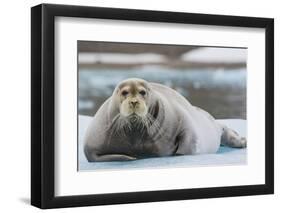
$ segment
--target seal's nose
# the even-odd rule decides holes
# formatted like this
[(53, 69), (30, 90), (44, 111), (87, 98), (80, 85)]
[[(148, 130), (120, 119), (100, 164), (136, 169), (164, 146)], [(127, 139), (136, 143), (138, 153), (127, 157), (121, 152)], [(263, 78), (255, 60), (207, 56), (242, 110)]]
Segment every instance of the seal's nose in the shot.
[(138, 102), (137, 100), (132, 100), (134, 101), (130, 101), (130, 103), (133, 107), (137, 107), (136, 106)]

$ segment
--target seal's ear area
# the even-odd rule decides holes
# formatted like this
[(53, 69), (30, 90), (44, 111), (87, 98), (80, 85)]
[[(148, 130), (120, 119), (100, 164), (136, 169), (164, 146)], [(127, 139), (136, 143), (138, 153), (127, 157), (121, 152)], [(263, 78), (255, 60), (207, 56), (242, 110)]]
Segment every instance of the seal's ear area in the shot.
[(152, 91), (150, 85), (148, 84), (146, 84), (146, 88), (148, 92), (151, 92)]
[(119, 94), (120, 90), (120, 89), (117, 85), (117, 87), (115, 87), (114, 91), (113, 89), (113, 94)]

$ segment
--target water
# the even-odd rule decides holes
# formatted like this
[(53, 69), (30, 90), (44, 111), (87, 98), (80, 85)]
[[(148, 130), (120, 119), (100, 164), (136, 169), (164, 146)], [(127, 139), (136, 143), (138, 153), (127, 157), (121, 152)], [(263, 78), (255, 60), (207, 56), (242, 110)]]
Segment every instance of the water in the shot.
[(135, 77), (144, 79), (148, 81), (160, 83), (170, 87), (178, 91), (193, 104), (204, 109), (213, 115), (216, 119), (229, 118), (235, 118), (246, 119), (246, 93), (247, 73), (245, 69), (185, 69), (181, 70), (177, 69), (170, 69), (154, 66), (146, 66), (146, 67), (131, 69), (116, 69), (112, 70), (108, 69), (79, 69), (79, 114), (84, 115), (94, 115), (103, 102), (109, 97), (110, 97), (116, 85), (121, 81), (127, 78)]

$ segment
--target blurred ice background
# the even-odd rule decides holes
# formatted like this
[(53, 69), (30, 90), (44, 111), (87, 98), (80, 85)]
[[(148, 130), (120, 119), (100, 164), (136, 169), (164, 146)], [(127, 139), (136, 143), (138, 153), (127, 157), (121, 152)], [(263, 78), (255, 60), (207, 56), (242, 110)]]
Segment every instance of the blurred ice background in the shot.
[(78, 109), (80, 115), (94, 115), (103, 102), (112, 94), (113, 90), (118, 83), (124, 79), (134, 77), (142, 78), (148, 81), (157, 82), (168, 86), (176, 90), (189, 100), (192, 104), (200, 107), (208, 111), (217, 119), (230, 118), (235, 118), (246, 119), (246, 90), (247, 72), (246, 68), (247, 56), (247, 49), (240, 48), (205, 47), (193, 46), (142, 44), (119, 43), (103, 42), (78, 41), (78, 52), (79, 94)]

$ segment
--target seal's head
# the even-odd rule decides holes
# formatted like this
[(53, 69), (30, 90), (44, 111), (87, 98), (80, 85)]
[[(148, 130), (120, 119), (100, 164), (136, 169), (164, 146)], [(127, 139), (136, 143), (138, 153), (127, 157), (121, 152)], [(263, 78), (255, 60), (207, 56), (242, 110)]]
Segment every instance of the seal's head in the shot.
[(148, 103), (149, 95), (150, 91), (148, 82), (142, 79), (135, 78), (131, 78), (123, 81), (116, 87), (115, 93), (117, 94), (119, 105), (119, 110), (121, 115), (125, 117), (135, 116), (144, 117), (147, 115), (148, 111)]
[(112, 117), (111, 122), (108, 127), (112, 135), (116, 134), (122, 137), (129, 136), (133, 136), (133, 138), (138, 138), (145, 137), (149, 134), (152, 138), (157, 132), (161, 132), (160, 130), (161, 124), (160, 126), (161, 119), (159, 119), (160, 109), (160, 103), (157, 98), (150, 83), (142, 79), (135, 78), (131, 78), (123, 81), (118, 84), (115, 89), (111, 98), (111, 115)]

